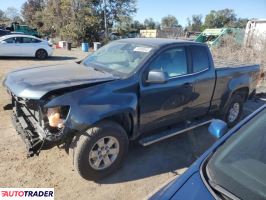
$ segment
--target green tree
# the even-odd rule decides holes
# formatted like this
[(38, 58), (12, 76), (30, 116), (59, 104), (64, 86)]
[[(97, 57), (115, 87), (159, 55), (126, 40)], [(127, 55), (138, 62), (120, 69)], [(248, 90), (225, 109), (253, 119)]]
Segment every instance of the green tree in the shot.
[(146, 19), (144, 21), (144, 25), (146, 29), (155, 29), (156, 27), (156, 22), (151, 18)]
[(116, 23), (115, 29), (116, 27), (116, 31), (121, 35), (124, 35), (128, 33), (134, 29), (132, 29), (133, 19), (131, 17), (127, 16), (121, 16), (119, 21), (120, 22)]
[(202, 22), (202, 15), (193, 15), (192, 18), (191, 30), (194, 31), (199, 31), (201, 30)]
[(187, 18), (187, 23), (186, 30), (189, 31), (201, 31), (202, 25), (202, 15), (194, 15), (192, 16), (192, 20), (189, 18)]
[(5, 17), (5, 12), (0, 9), (0, 20), (3, 20)]
[(132, 24), (131, 23), (131, 28), (133, 31), (137, 31), (138, 32), (143, 29), (145, 29), (145, 25), (137, 20), (134, 20)]
[(173, 28), (178, 27), (178, 22), (175, 16), (169, 15), (167, 16), (162, 18), (161, 23), (161, 27), (164, 28)]
[(46, 35), (56, 35), (61, 37), (61, 39), (76, 41), (79, 43), (84, 40), (91, 41), (99, 40), (99, 34), (105, 27), (104, 21), (105, 15), (107, 20), (107, 27), (110, 28), (115, 24), (121, 23), (121, 26), (129, 26), (124, 19), (129, 19), (134, 12), (136, 12), (136, 0), (105, 0), (107, 1), (99, 0), (29, 0), (22, 6), (22, 15), (28, 23), (38, 27), (41, 32)]
[(186, 18), (187, 22), (187, 26), (185, 28), (186, 31), (192, 31), (192, 27), (191, 20), (189, 17)]
[(217, 28), (228, 27), (232, 27), (233, 25), (236, 21), (236, 15), (234, 11), (235, 10), (229, 9), (225, 9), (216, 11), (212, 10), (207, 16), (206, 14), (204, 25), (208, 28)]
[(246, 18), (238, 18), (236, 22), (234, 23), (233, 27), (238, 28), (246, 28), (247, 22), (250, 21)]
[(35, 27), (39, 25), (37, 24), (40, 23), (40, 16), (38, 16), (38, 12), (41, 12), (43, 9), (45, 4), (44, 0), (27, 0), (22, 6), (21, 10), (21, 14), (26, 24), (30, 25)]
[(101, 29), (104, 29), (104, 11), (106, 11), (106, 15), (107, 23), (108, 28), (111, 28), (115, 23), (119, 23), (124, 17), (129, 17), (136, 12), (136, 0), (104, 0), (106, 1), (100, 0), (95, 0), (91, 1), (92, 0), (87, 0), (88, 3), (91, 2), (91, 7), (93, 11), (93, 15), (99, 17)]
[(4, 11), (0, 9), (0, 24), (1, 24), (5, 23), (6, 19), (5, 12)]

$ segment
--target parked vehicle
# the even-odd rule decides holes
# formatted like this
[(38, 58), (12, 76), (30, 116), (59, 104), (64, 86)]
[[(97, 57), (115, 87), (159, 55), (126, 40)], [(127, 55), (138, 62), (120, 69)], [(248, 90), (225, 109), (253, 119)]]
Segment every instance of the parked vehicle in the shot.
[(15, 126), (27, 145), (29, 156), (38, 155), (42, 148), (54, 143), (64, 145), (72, 156), (75, 168), (80, 175), (87, 179), (96, 179), (104, 177), (118, 168), (126, 155), (129, 141), (139, 139), (140, 144), (145, 146), (175, 135), (198, 126), (208, 123), (208, 121), (196, 121), (189, 125), (183, 122), (211, 114), (218, 114), (232, 126), (236, 124), (241, 117), (244, 103), (255, 90), (259, 74), (259, 65), (242, 65), (236, 66), (228, 65), (215, 67), (210, 51), (205, 44), (178, 40), (134, 38), (115, 41), (108, 44), (78, 63), (23, 69), (9, 73), (4, 80), (4, 84), (11, 96), (13, 107), (15, 111), (13, 115)]
[[(264, 105), (237, 125), (230, 131), (222, 137), (208, 150), (182, 175), (166, 185), (149, 198), (154, 200), (165, 199), (203, 199), (207, 200), (216, 199), (223, 199), (264, 200), (266, 197), (266, 158), (265, 154), (266, 146), (266, 138), (265, 134), (266, 124), (266, 105)], [(220, 121), (214, 120), (209, 128), (209, 129), (213, 136), (220, 137), (226, 130), (226, 124)]]
[(122, 38), (122, 36), (117, 32), (111, 32), (109, 35), (109, 39), (113, 41), (113, 40), (117, 40)]
[(40, 37), (40, 36), (36, 28), (32, 28), (26, 25), (21, 25), (17, 22), (12, 22), (10, 27), (6, 27), (6, 30), (8, 30), (12, 32), (18, 32), (22, 33), (26, 35), (32, 35), (30, 36)]
[(5, 56), (26, 57), (35, 57), (38, 59), (45, 59), (49, 56), (51, 56), (53, 51), (52, 46), (51, 44), (50, 44), (46, 41), (33, 36), (18, 34), (7, 35), (0, 38), (0, 56)]
[(10, 31), (4, 29), (0, 29), (0, 37), (6, 35), (10, 34)]

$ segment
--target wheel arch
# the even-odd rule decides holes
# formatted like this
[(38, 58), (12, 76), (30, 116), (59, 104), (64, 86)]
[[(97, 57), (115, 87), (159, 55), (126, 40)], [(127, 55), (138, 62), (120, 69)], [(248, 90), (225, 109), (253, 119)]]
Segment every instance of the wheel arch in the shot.
[(222, 98), (222, 102), (220, 106), (220, 110), (222, 111), (226, 110), (226, 109), (229, 105), (229, 103), (232, 97), (237, 94), (241, 96), (245, 102), (248, 99), (249, 95), (249, 87), (247, 86), (243, 86), (241, 87), (236, 88), (233, 90), (231, 90), (224, 94)]
[(78, 131), (73, 134), (71, 134), (66, 138), (68, 138), (66, 142), (66, 149), (68, 149), (72, 142), (73, 143), (76, 137), (77, 139), (81, 133), (82, 134), (85, 131), (95, 126), (99, 123), (107, 120), (115, 122), (119, 124), (125, 131), (126, 132), (129, 139), (134, 139), (137, 127), (136, 129), (136, 123), (135, 119), (134, 114), (129, 111), (123, 111), (125, 112), (114, 113), (107, 115), (97, 120), (96, 120), (85, 127), (83, 127), (82, 131)]
[(249, 87), (245, 86), (247, 87), (242, 87), (237, 89), (233, 91), (230, 97), (232, 97), (232, 96), (237, 94), (241, 96), (245, 102), (248, 98), (249, 94)]
[(129, 112), (123, 112), (121, 113), (117, 113), (113, 115), (104, 118), (100, 121), (104, 120), (108, 120), (113, 121), (117, 123), (122, 126), (124, 130), (125, 130), (127, 134), (129, 139), (133, 137), (134, 130), (134, 126), (133, 115)]

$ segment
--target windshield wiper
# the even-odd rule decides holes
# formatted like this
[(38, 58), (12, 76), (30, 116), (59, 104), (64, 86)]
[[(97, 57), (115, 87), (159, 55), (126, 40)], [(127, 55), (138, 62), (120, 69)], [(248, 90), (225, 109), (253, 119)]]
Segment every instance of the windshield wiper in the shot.
[(102, 69), (101, 69), (94, 67), (90, 67), (92, 68), (96, 71), (97, 71), (104, 73), (108, 73)]
[(91, 68), (96, 71), (98, 71), (103, 73), (107, 73), (110, 74), (108, 72), (98, 67), (97, 67), (90, 65), (86, 65), (82, 64), (85, 66)]

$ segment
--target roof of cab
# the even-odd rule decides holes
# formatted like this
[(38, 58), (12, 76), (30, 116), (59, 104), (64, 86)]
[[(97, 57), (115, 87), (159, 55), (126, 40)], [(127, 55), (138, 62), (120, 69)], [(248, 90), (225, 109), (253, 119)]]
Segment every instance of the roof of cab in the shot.
[(117, 41), (124, 42), (139, 44), (144, 45), (156, 46), (158, 47), (167, 45), (172, 44), (181, 44), (179, 43), (186, 44), (203, 44), (198, 42), (183, 40), (176, 39), (158, 38), (130, 38), (126, 39), (122, 39)]

